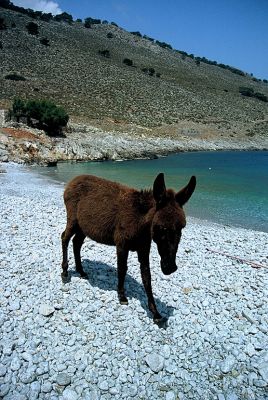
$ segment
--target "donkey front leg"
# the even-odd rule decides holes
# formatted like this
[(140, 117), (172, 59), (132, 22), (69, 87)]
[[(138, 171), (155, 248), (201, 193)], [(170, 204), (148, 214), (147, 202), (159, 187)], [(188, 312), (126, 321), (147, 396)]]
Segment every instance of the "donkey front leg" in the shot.
[(117, 259), (118, 279), (118, 295), (120, 304), (124, 305), (128, 305), (128, 300), (125, 294), (124, 286), (125, 278), (127, 270), (127, 266), (128, 250), (122, 247), (118, 246), (116, 247), (117, 251)]
[(163, 322), (165, 319), (161, 316), (156, 307), (155, 301), (153, 296), (151, 282), (151, 276), (149, 262), (149, 251), (140, 250), (139, 252), (138, 250), (138, 258), (140, 263), (141, 275), (144, 287), (147, 295), (148, 301), (148, 305), (149, 309), (152, 313), (154, 322), (158, 324)]

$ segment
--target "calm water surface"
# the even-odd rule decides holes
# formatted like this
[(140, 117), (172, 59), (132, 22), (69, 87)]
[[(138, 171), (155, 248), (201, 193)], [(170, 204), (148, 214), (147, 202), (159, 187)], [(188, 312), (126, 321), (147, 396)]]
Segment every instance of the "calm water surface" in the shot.
[(250, 152), (229, 152), (203, 152), (181, 153), (153, 160), (142, 160), (115, 162), (110, 161), (100, 162), (66, 163), (59, 163), (57, 167), (35, 167), (38, 172), (58, 181), (66, 182), (75, 176), (81, 174), (92, 174), (127, 184), (139, 188), (145, 188), (152, 187), (154, 179), (159, 172), (164, 172), (167, 186), (177, 190), (186, 184), (192, 175), (197, 175), (197, 188), (185, 209), (188, 215), (229, 225), (233, 225), (268, 232), (268, 151)]

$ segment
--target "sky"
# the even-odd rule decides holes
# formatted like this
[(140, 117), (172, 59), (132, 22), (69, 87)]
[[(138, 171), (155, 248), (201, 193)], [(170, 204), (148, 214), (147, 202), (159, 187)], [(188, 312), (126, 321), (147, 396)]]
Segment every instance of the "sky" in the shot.
[(187, 53), (202, 57), (238, 68), (261, 79), (268, 79), (268, 0), (135, 0), (81, 0), (77, 1), (63, 0), (11, 0), (15, 5), (51, 13), (55, 15), (64, 11), (72, 15), (74, 19), (90, 17), (117, 23), (121, 27), (129, 31), (138, 31), (160, 41), (170, 44), (174, 49), (186, 51)]

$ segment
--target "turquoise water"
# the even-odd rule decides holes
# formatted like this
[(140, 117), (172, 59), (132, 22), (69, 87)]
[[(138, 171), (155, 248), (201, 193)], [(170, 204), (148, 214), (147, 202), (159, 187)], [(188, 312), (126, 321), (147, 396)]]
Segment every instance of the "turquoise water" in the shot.
[(55, 180), (65, 182), (77, 175), (86, 173), (103, 177), (139, 188), (145, 188), (152, 187), (154, 179), (159, 172), (165, 172), (166, 186), (178, 190), (187, 183), (192, 175), (196, 175), (197, 179), (196, 191), (185, 208), (188, 215), (220, 223), (248, 228), (268, 232), (268, 151), (250, 152), (231, 152), (201, 152), (181, 153), (162, 158), (151, 160), (142, 160), (115, 162), (110, 161), (100, 162), (66, 163), (59, 163), (57, 167), (49, 167), (37, 168), (38, 172), (46, 175)]

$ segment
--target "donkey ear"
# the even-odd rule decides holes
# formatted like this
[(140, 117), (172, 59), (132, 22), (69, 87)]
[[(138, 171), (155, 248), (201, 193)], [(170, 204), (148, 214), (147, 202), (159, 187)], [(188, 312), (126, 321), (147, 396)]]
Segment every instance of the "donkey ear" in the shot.
[(192, 176), (188, 184), (177, 193), (176, 192), (175, 198), (181, 207), (182, 206), (189, 200), (195, 189), (196, 185), (196, 177), (194, 176)]
[(162, 173), (160, 173), (156, 178), (154, 182), (153, 189), (153, 196), (156, 202), (157, 206), (161, 206), (165, 201), (166, 195), (166, 188), (164, 178), (164, 174)]

